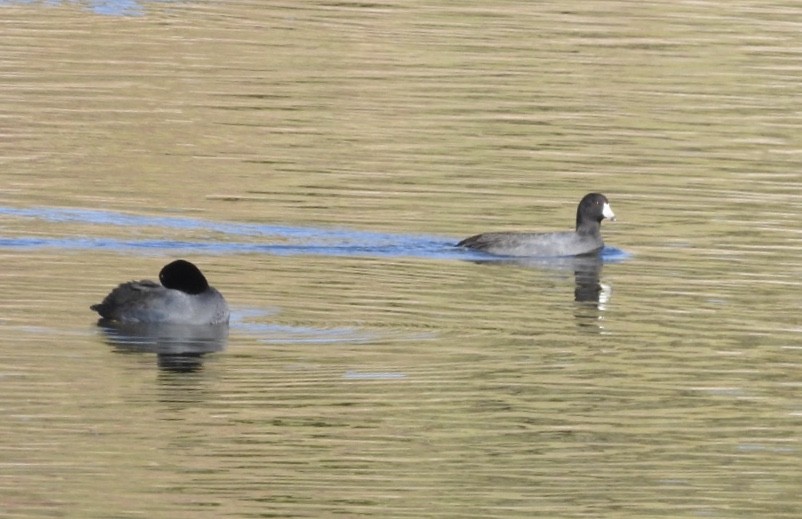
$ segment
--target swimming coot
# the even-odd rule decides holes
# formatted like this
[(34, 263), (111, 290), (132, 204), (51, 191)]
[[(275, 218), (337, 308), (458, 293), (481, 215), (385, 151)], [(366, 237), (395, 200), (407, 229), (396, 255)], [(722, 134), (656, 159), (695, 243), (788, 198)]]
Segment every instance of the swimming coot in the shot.
[(526, 232), (495, 232), (479, 234), (460, 241), (457, 246), (485, 252), (496, 255), (511, 256), (546, 257), (573, 256), (593, 253), (602, 249), (604, 245), (600, 230), (601, 221), (606, 218), (615, 221), (615, 216), (606, 197), (599, 193), (591, 193), (584, 196), (578, 205), (575, 232), (534, 233)]

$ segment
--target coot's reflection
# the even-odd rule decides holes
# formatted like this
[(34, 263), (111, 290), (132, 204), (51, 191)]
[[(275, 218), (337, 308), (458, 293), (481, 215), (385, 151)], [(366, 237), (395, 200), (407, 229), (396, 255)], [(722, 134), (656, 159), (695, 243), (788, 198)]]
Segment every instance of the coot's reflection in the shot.
[(602, 284), (600, 280), (603, 266), (602, 258), (598, 255), (593, 255), (589, 256), (580, 256), (572, 258), (573, 262), (570, 266), (574, 273), (575, 281), (575, 301), (595, 303), (601, 305), (607, 302), (609, 298), (609, 288)]
[(192, 372), (200, 370), (203, 365), (203, 357), (208, 353), (222, 351), (226, 346), (228, 335), (228, 325), (134, 324), (100, 320), (98, 324), (105, 336), (107, 343), (122, 352), (156, 353), (159, 368), (166, 371), (179, 372)]
[(574, 312), (577, 324), (581, 329), (598, 333), (604, 333), (603, 313), (610, 299), (612, 290), (610, 286), (600, 282), (603, 263), (601, 256), (588, 256), (586, 257), (578, 257), (574, 269), (575, 284), (574, 299), (581, 304), (576, 306)]
[(602, 302), (605, 289), (600, 281), (603, 264), (603, 260), (599, 254), (549, 258), (538, 258), (520, 257), (485, 260), (471, 260), (478, 264), (503, 265), (515, 265), (528, 268), (536, 268), (546, 270), (573, 271), (576, 283), (575, 300), (582, 302)]
[(611, 294), (611, 287), (600, 282), (604, 262), (600, 254), (591, 254), (578, 256), (550, 258), (508, 258), (489, 260), (473, 260), (477, 263), (503, 265), (515, 265), (528, 268), (536, 268), (542, 270), (552, 270), (568, 272), (573, 272), (575, 282), (574, 295), (574, 301), (584, 304), (577, 306), (575, 314), (579, 326), (590, 326), (597, 330), (601, 330), (602, 313), (605, 309)]

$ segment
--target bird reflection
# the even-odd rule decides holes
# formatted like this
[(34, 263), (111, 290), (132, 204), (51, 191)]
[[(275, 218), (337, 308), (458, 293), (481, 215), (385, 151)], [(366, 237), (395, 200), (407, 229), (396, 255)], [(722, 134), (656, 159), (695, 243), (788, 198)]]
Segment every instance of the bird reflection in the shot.
[(610, 299), (612, 290), (610, 286), (600, 282), (603, 263), (601, 256), (578, 257), (574, 269), (575, 283), (574, 300), (579, 303), (583, 303), (575, 308), (575, 316), (578, 324), (581, 328), (591, 330), (599, 333), (603, 332), (603, 313), (607, 308), (607, 304)]
[(606, 302), (609, 295), (609, 288), (604, 285), (600, 282), (601, 273), (603, 266), (603, 262), (600, 256), (596, 255), (590, 256), (579, 256), (574, 258), (570, 258), (572, 262), (569, 266), (574, 272), (576, 286), (574, 291), (575, 301), (580, 302), (587, 302), (602, 305)]
[(604, 262), (600, 254), (589, 254), (577, 256), (550, 258), (531, 258), (527, 257), (486, 260), (473, 260), (477, 263), (501, 265), (515, 265), (527, 268), (535, 268), (544, 270), (573, 271), (575, 283), (574, 294), (574, 301), (581, 304), (576, 307), (575, 315), (578, 325), (583, 328), (589, 327), (599, 332), (603, 329), (601, 324), (603, 312), (606, 308), (611, 296), (611, 287), (601, 282), (601, 274)]
[(157, 357), (157, 365), (161, 370), (180, 373), (195, 372), (202, 369), (204, 356), (208, 353), (225, 350), (228, 334), (228, 325), (186, 325), (164, 324), (136, 324), (115, 322), (101, 319), (98, 324), (106, 338), (106, 342), (121, 352), (155, 353)]

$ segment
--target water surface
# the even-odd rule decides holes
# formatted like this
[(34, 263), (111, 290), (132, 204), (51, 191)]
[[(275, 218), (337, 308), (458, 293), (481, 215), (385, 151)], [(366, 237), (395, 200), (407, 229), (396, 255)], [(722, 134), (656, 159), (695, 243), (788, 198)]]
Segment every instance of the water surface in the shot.
[[(2, 2), (0, 113), (0, 289), (0, 515), (11, 517), (719, 517), (799, 518), (800, 400), (800, 160), (801, 8), (784, 2), (605, 2), (498, 2), (485, 6), (347, 2), (270, 6), (257, 2)], [(227, 334), (207, 336), (100, 328), (88, 308), (121, 281), (155, 277), (162, 265), (179, 256), (195, 261), (232, 304), (232, 322)], [(602, 225), (607, 247), (598, 261), (494, 261), (452, 247), (459, 239), (485, 230), (570, 230), (580, 196), (592, 190), (608, 195), (619, 221)]]

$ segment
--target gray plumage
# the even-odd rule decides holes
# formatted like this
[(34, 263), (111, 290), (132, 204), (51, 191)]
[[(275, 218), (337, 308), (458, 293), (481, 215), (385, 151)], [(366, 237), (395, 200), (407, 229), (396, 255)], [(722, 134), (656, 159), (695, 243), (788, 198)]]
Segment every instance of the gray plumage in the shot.
[(89, 307), (104, 319), (127, 323), (199, 324), (218, 324), (227, 323), (229, 319), (229, 308), (221, 293), (209, 285), (204, 276), (196, 266), (186, 260), (177, 260), (164, 267), (160, 273), (161, 284), (148, 280), (132, 281), (121, 284), (109, 293), (100, 304), (96, 304)]

